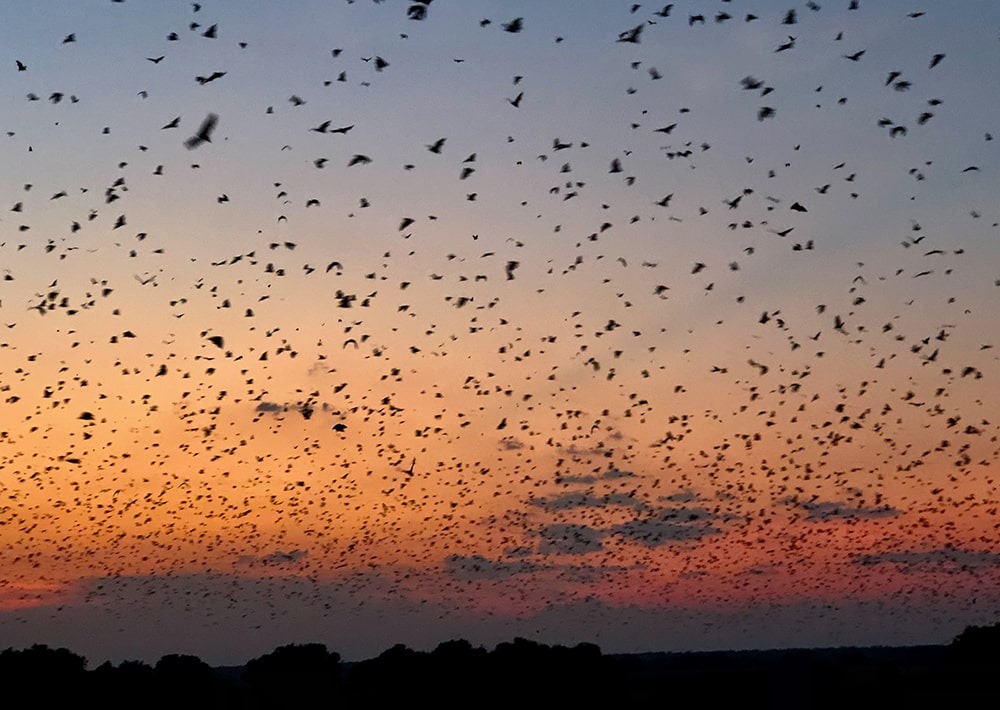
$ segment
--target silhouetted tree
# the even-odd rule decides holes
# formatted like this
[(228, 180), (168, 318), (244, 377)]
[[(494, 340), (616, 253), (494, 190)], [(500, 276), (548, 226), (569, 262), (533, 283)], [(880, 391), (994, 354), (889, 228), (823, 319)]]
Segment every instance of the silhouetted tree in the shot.
[(175, 708), (210, 707), (218, 703), (222, 697), (222, 687), (216, 680), (211, 666), (197, 656), (182, 654), (170, 654), (161, 657), (154, 666), (154, 686), (156, 690), (156, 700), (161, 708)]
[(64, 648), (51, 648), (43, 644), (35, 644), (29, 648), (21, 650), (7, 649), (0, 653), (0, 683), (10, 707), (16, 707), (21, 699), (36, 707), (55, 707), (74, 700), (83, 692), (86, 679), (86, 659)]
[(340, 691), (340, 657), (338, 653), (329, 651), (324, 644), (312, 643), (286, 645), (248, 662), (243, 673), (252, 701), (252, 707), (269, 708), (334, 707)]
[(137, 698), (148, 698), (157, 692), (155, 686), (156, 677), (153, 667), (141, 661), (123, 661), (116, 667), (107, 661), (92, 671), (89, 685), (91, 697), (99, 700), (102, 710), (134, 709)]
[(426, 658), (426, 682), (428, 686), (428, 700), (439, 707), (481, 707), (485, 688), (487, 688), (489, 655), (483, 647), (473, 647), (469, 641), (461, 639), (442, 642)]
[(599, 647), (593, 644), (581, 644), (573, 648), (557, 645), (552, 647), (517, 636), (513, 641), (498, 644), (491, 655), (493, 684), (498, 689), (497, 698), (500, 704), (524, 702), (531, 688), (531, 702), (560, 705), (571, 704), (575, 707), (599, 707), (611, 701), (611, 666), (603, 661)]
[(1000, 622), (987, 626), (968, 626), (951, 641), (951, 648), (956, 654), (964, 659), (986, 662), (1000, 662)]
[(417, 700), (423, 700), (427, 697), (430, 683), (428, 672), (430, 665), (428, 654), (413, 650), (402, 644), (396, 644), (376, 657), (357, 664), (352, 671), (351, 697), (355, 702), (380, 704), (411, 703)]

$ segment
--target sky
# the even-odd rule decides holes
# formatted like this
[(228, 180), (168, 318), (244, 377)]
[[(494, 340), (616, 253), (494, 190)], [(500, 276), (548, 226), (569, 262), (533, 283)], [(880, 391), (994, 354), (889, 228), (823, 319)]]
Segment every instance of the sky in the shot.
[(1000, 71), (1000, 6), (992, 2), (689, 0), (663, 4), (553, 0), (323, 1), (46, 0), (21, 5), (0, 27), (0, 323), (0, 647), (65, 646), (97, 663), (189, 652), (217, 665), (238, 664), (287, 643), (322, 642), (348, 660), (369, 658), (398, 642), (423, 651), (456, 637), (489, 647), (518, 635), (549, 644), (596, 643), (606, 652), (946, 643), (967, 625), (993, 623), (1000, 613), (998, 326), (1000, 299), (1000, 100), (988, 81)]

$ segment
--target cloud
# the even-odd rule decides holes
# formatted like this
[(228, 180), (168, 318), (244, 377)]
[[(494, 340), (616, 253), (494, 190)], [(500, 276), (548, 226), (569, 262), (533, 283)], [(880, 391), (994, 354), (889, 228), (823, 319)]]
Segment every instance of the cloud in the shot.
[(689, 490), (684, 490), (668, 495), (659, 497), (658, 500), (662, 502), (681, 503), (687, 503), (701, 500), (701, 496), (697, 492)]
[(602, 532), (586, 525), (569, 523), (561, 523), (545, 526), (539, 533), (543, 540), (539, 545), (539, 552), (544, 553), (571, 554), (582, 554), (602, 550)]
[(59, 603), (66, 595), (67, 591), (64, 585), (54, 582), (33, 581), (29, 582), (19, 582), (7, 581), (0, 584), (0, 611), (21, 609), (38, 606), (42, 606)]
[[(599, 475), (588, 474), (584, 475), (570, 475), (558, 477), (558, 482), (564, 484), (587, 485), (591, 485), (600, 481), (609, 481), (637, 477), (633, 472), (616, 469), (611, 469)], [(573, 445), (569, 449), (569, 453), (582, 454), (589, 455), (598, 453), (598, 451), (582, 450), (576, 449)]]
[(500, 579), (537, 571), (544, 569), (542, 566), (526, 560), (511, 562), (490, 559), (480, 555), (463, 555), (453, 554), (444, 559), (444, 569), (451, 576), (457, 579), (467, 580)]
[(431, 649), (443, 639), (469, 636), (479, 630), (488, 635), (483, 642), (504, 640), (509, 632), (502, 620), (485, 617), (472, 608), (459, 608), (432, 598), (412, 599), (399, 591), (398, 582), (409, 570), (377, 570), (325, 580), (301, 577), (280, 567), (263, 577), (213, 573), (111, 576), (82, 579), (47, 604), (0, 611), (0, 636), (5, 646), (26, 647), (39, 642), (66, 647), (87, 657), (91, 668), (104, 661), (143, 660), (149, 664), (168, 653), (192, 653), (213, 665), (234, 665), (271, 651), (278, 645), (317, 640), (326, 642), (346, 659), (357, 660), (373, 657), (396, 643)]
[(640, 510), (648, 509), (648, 504), (636, 498), (633, 493), (612, 493), (599, 496), (590, 491), (584, 492), (570, 492), (546, 498), (533, 499), (530, 504), (549, 510), (565, 510), (579, 508), (604, 508), (608, 506), (622, 506)]
[(516, 451), (524, 448), (524, 443), (515, 437), (506, 437), (500, 440), (500, 449), (506, 451)]
[(886, 505), (871, 507), (863, 505), (854, 505), (841, 501), (799, 501), (793, 497), (788, 497), (779, 501), (790, 507), (807, 511), (806, 520), (852, 519), (872, 519), (898, 516), (902, 513), (892, 506)]
[(607, 456), (609, 450), (598, 446), (585, 448), (579, 446), (574, 443), (565, 448), (565, 452), (567, 455), (580, 457), (599, 456)]
[(663, 508), (652, 515), (623, 523), (609, 528), (608, 532), (649, 547), (655, 547), (673, 542), (696, 540), (720, 533), (720, 529), (708, 522), (720, 517), (703, 508)]
[(550, 511), (562, 511), (580, 508), (606, 509), (610, 505), (619, 505), (634, 509), (637, 517), (602, 529), (579, 523), (553, 523), (540, 528), (537, 533), (542, 540), (538, 547), (538, 553), (583, 554), (603, 549), (603, 541), (613, 535), (651, 548), (674, 542), (692, 541), (720, 533), (721, 529), (711, 522), (738, 519), (736, 515), (721, 515), (700, 507), (687, 507), (679, 506), (654, 509), (645, 502), (637, 500), (629, 494), (612, 494), (600, 497), (588, 492), (565, 494), (551, 498), (534, 501), (533, 504)]
[(599, 479), (595, 476), (591, 475), (584, 475), (580, 476), (563, 476), (558, 478), (558, 483), (578, 485), (590, 485), (595, 483)]
[(976, 622), (978, 612), (965, 611), (946, 599), (937, 599), (927, 605), (914, 605), (911, 601), (888, 602), (884, 600), (843, 600), (832, 604), (826, 599), (786, 601), (762, 601), (748, 606), (727, 608), (711, 605), (688, 607), (668, 605), (659, 607), (621, 606), (592, 596), (578, 601), (551, 605), (538, 614), (520, 622), (532, 630), (533, 638), (581, 638), (598, 639), (603, 652), (722, 650), (778, 648), (813, 648), (845, 646), (943, 644), (965, 625)]
[(280, 415), (289, 412), (294, 412), (299, 414), (306, 419), (310, 419), (318, 409), (326, 413), (340, 414), (341, 413), (327, 403), (319, 403), (311, 399), (305, 401), (301, 401), (281, 403), (270, 401), (261, 401), (255, 407), (255, 411), (259, 414), (269, 414)]
[(854, 557), (853, 562), (861, 566), (898, 565), (906, 572), (921, 571), (932, 571), (952, 573), (987, 567), (1000, 566), (1000, 552), (981, 550), (965, 550), (950, 548), (942, 548), (933, 550), (922, 551), (912, 550), (859, 554)]
[(604, 480), (616, 480), (624, 478), (632, 478), (636, 476), (632, 471), (626, 471), (618, 469), (612, 469), (602, 474), (601, 478)]
[(258, 563), (271, 566), (282, 565), (293, 565), (305, 560), (308, 555), (308, 551), (304, 550), (297, 549), (286, 552), (276, 551), (267, 555), (260, 556), (244, 555), (239, 558), (240, 563), (251, 564)]
[(510, 558), (520, 558), (529, 557), (535, 553), (533, 547), (525, 545), (520, 546), (504, 548), (504, 556)]
[[(975, 607), (959, 592), (864, 601), (822, 598), (791, 601), (745, 600), (722, 606), (705, 600), (685, 605), (665, 598), (661, 603), (636, 604), (610, 598), (566, 596), (543, 605), (524, 605), (522, 596), (533, 587), (511, 570), (540, 571), (580, 581), (616, 578), (618, 567), (516, 565), (479, 556), (453, 555), (452, 564), (459, 569), (475, 560), (484, 566), (481, 576), (470, 575), (467, 580), (487, 580), (494, 565), (506, 573), (493, 586), (516, 601), (505, 611), (466, 602), (467, 590), (461, 583), (450, 586), (461, 598), (439, 596), (450, 585), (434, 575), (434, 594), (416, 599), (400, 593), (399, 581), (410, 569), (388, 576), (385, 570), (373, 570), (324, 581), (276, 574), (257, 579), (215, 573), (101, 577), (80, 581), (76, 593), (53, 604), (0, 612), (0, 635), (8, 646), (24, 648), (40, 641), (85, 655), (93, 668), (106, 659), (116, 662), (139, 659), (152, 663), (166, 653), (194, 653), (212, 665), (235, 665), (273, 650), (276, 646), (318, 639), (350, 661), (372, 658), (397, 643), (429, 651), (444, 639), (463, 638), (486, 648), (520, 635), (549, 644), (573, 645), (583, 640), (598, 642), (605, 653), (756, 648), (790, 648), (888, 644), (907, 645), (947, 643), (963, 626), (983, 623), (984, 609), (994, 609), (1000, 600), (994, 585), (982, 585)], [(997, 553), (936, 550), (931, 557), (969, 554), (996, 562)], [(710, 577), (712, 573), (701, 570), (681, 577)], [(889, 553), (923, 557), (927, 552)]]
[(653, 518), (631, 521), (612, 527), (611, 532), (624, 538), (641, 544), (648, 547), (656, 547), (673, 542), (696, 540), (720, 533), (720, 529), (710, 525), (690, 525), (666, 521), (661, 519)]

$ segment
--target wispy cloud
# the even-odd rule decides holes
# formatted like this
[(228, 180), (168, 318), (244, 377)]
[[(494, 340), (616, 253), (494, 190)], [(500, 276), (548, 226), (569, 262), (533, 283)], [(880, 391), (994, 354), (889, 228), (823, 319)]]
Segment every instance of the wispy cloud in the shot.
[(926, 571), (951, 573), (1000, 566), (1000, 552), (981, 550), (968, 550), (949, 548), (939, 548), (932, 550), (907, 550), (861, 554), (854, 556), (853, 563), (864, 566), (897, 565), (904, 571)]
[(479, 555), (463, 555), (453, 554), (444, 559), (444, 569), (451, 576), (457, 579), (469, 580), (486, 579), (500, 579), (542, 570), (542, 566), (527, 560), (510, 561), (495, 560)]
[[(655, 547), (677, 542), (694, 541), (723, 532), (716, 524), (721, 521), (735, 519), (735, 516), (724, 516), (702, 507), (670, 507), (656, 508), (621, 493), (621, 499), (615, 504), (635, 510), (636, 516), (623, 522), (601, 527), (578, 523), (557, 523), (544, 526), (537, 532), (542, 540), (537, 551), (544, 554), (582, 554), (602, 550), (604, 541), (612, 537), (650, 547)], [(550, 509), (563, 511), (578, 508), (606, 510), (611, 502), (588, 494), (566, 494), (541, 505)]]
[(560, 524), (547, 525), (540, 531), (541, 541), (538, 548), (540, 553), (581, 554), (601, 550), (603, 546), (601, 541), (602, 532), (586, 525), (578, 524)]
[(308, 551), (299, 549), (295, 549), (285, 552), (281, 551), (277, 551), (264, 555), (243, 555), (238, 558), (238, 563), (242, 565), (254, 566), (258, 564), (268, 566), (288, 566), (295, 565), (305, 560), (308, 556)]
[(583, 491), (581, 492), (570, 492), (546, 498), (538, 498), (531, 501), (532, 505), (551, 511), (568, 510), (578, 508), (604, 508), (608, 506), (620, 506), (642, 511), (650, 507), (647, 503), (637, 498), (634, 493), (610, 493), (599, 496), (592, 491)]
[(825, 501), (819, 500), (801, 501), (793, 497), (788, 497), (779, 501), (789, 507), (805, 511), (807, 520), (818, 521), (834, 519), (869, 519), (893, 517), (900, 515), (901, 511), (894, 507), (887, 504), (876, 506), (867, 506), (863, 504), (852, 504), (842, 501)]
[(515, 451), (523, 449), (525, 445), (522, 441), (515, 437), (506, 437), (501, 439), (499, 445), (501, 450), (508, 451)]
[(697, 540), (720, 533), (721, 529), (705, 522), (679, 522), (660, 516), (654, 516), (635, 520), (611, 527), (610, 532), (628, 540), (639, 543), (648, 547), (656, 547), (674, 542)]

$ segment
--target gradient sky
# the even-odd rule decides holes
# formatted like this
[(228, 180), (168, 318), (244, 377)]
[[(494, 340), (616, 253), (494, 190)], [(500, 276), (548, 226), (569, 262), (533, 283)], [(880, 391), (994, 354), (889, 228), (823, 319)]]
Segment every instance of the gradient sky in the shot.
[[(421, 20), (406, 0), (273, 1), (47, 0), (23, 4), (0, 25), (0, 193), (0, 390), (0, 646), (63, 645), (99, 663), (191, 652), (214, 664), (240, 663), (285, 643), (320, 642), (356, 661), (401, 642), (421, 650), (458, 636), (488, 646), (521, 635), (546, 643), (596, 642), (607, 652), (947, 642), (967, 624), (994, 623), (1000, 610), (998, 327), (1000, 292), (1000, 101), (989, 80), (1000, 72), (1000, 5), (990, 1), (691, 1), (660, 5), (617, 1), (433, 0)], [(219, 118), (206, 143), (184, 146), (211, 113)]]

